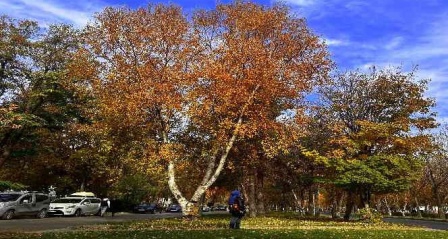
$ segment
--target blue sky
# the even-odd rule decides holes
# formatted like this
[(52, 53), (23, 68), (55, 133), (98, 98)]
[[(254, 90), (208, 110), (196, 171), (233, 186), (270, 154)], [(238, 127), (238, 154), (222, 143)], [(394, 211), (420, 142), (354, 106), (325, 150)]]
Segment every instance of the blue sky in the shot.
[[(302, 16), (306, 18), (311, 29), (327, 42), (333, 59), (340, 70), (365, 69), (374, 64), (381, 67), (402, 66), (406, 71), (417, 65), (419, 78), (431, 78), (427, 96), (435, 98), (437, 103), (436, 110), (439, 114), (439, 121), (448, 121), (448, 0), (292, 0), (284, 0), (298, 16)], [(72, 0), (1, 0), (0, 5), (0, 15), (5, 14), (14, 18), (38, 20), (42, 25), (60, 22), (70, 23), (80, 27), (86, 24), (95, 12), (101, 11), (105, 6), (127, 6), (134, 8), (145, 5), (150, 2), (165, 3), (173, 3), (181, 6), (188, 12), (198, 8), (213, 8), (218, 2), (225, 3), (230, 0), (170, 0), (148, 1), (126, 0)], [(272, 5), (277, 0), (253, 0), (264, 5)]]

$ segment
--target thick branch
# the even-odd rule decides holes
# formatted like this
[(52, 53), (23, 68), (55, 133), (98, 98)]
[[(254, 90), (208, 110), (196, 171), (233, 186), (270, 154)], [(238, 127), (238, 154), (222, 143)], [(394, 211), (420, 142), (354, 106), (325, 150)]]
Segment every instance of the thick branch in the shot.
[(168, 178), (169, 176), (168, 184), (171, 191), (176, 199), (182, 206), (183, 207), (187, 204), (188, 200), (183, 196), (177, 185), (175, 181), (175, 163), (172, 161), (170, 161), (168, 167)]
[(219, 149), (219, 147), (217, 147), (213, 153), (212, 156), (209, 157), (209, 163), (206, 172), (200, 185), (204, 185), (210, 180), (214, 167), (215, 169), (216, 161), (216, 157), (218, 153)]
[[(200, 185), (195, 192), (191, 200), (197, 201), (204, 192), (216, 181), (222, 170), (225, 164), (228, 155), (233, 145), (237, 138), (240, 128), (242, 124), (244, 115), (246, 111), (253, 99), (260, 86), (261, 85), (257, 85), (252, 92), (247, 101), (240, 112), (239, 116), (231, 137), (227, 143), (225, 149), (224, 153), (220, 157), (219, 163), (212, 176), (208, 180), (205, 184)], [(205, 176), (203, 181), (207, 181), (206, 180)]]

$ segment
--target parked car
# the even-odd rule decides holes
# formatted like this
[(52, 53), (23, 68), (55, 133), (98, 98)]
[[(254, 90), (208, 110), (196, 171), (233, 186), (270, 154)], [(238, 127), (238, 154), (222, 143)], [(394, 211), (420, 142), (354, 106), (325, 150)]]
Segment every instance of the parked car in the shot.
[(76, 192), (69, 195), (69, 197), (85, 197), (96, 198), (95, 194), (91, 192), (88, 192), (82, 191), (80, 192)]
[(154, 214), (157, 209), (157, 205), (154, 203), (146, 204), (148, 203), (143, 203), (138, 205), (133, 208), (133, 212), (138, 213), (150, 213)]
[(209, 212), (211, 209), (209, 206), (205, 205), (203, 205), (201, 209), (203, 212)]
[(169, 206), (166, 211), (169, 212), (182, 212), (182, 209), (180, 205), (176, 204), (173, 204)]
[(64, 198), (57, 199), (50, 203), (50, 207), (47, 213), (51, 215), (74, 216), (78, 217), (82, 215), (100, 215), (100, 207), (101, 201), (99, 198), (85, 197), (66, 197)]
[(227, 210), (227, 206), (223, 205), (217, 205), (211, 208), (213, 209), (211, 210), (216, 211), (225, 211)]
[(50, 198), (47, 194), (35, 192), (2, 192), (0, 195), (0, 217), (7, 220), (11, 219), (16, 216), (29, 215), (34, 215), (38, 218), (46, 218), (50, 202)]

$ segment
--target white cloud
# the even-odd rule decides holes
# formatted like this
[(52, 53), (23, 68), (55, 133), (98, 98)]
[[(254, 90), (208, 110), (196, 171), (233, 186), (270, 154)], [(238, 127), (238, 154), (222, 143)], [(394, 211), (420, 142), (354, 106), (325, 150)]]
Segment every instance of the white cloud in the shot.
[(341, 3), (340, 4), (344, 6), (346, 10), (356, 13), (360, 13), (366, 10), (367, 9), (369, 9), (369, 0), (368, 2), (360, 0), (354, 0), (350, 1), (341, 1)]
[(72, 24), (79, 27), (84, 26), (91, 18), (94, 12), (100, 11), (104, 6), (97, 1), (96, 4), (92, 4), (92, 2), (87, 0), (81, 0), (74, 2), (69, 1), (39, 0), (13, 0), (7, 3), (0, 3), (0, 14), (4, 14), (17, 19), (25, 19), (36, 20), (42, 25), (48, 25), (54, 23), (60, 23), (60, 22)]
[(346, 46), (350, 44), (351, 43), (345, 40), (339, 39), (333, 39), (327, 38), (322, 40), (326, 43), (327, 46)]
[(390, 50), (391, 50), (395, 49), (401, 45), (403, 41), (403, 37), (399, 36), (398, 37), (394, 37), (390, 42), (385, 45), (385, 49)]
[(380, 67), (395, 66), (402, 66), (404, 70), (411, 70), (413, 67), (418, 66), (417, 79), (430, 79), (426, 96), (436, 99), (436, 105), (435, 110), (439, 115), (438, 120), (448, 119), (448, 96), (447, 92), (448, 86), (448, 20), (445, 13), (439, 17), (435, 17), (432, 22), (427, 24), (417, 35), (405, 36), (396, 36), (388, 40), (380, 39), (376, 41), (369, 41), (369, 45), (377, 46), (375, 50), (362, 47), (363, 42), (356, 42), (349, 38), (352, 43), (347, 48), (338, 49), (337, 53), (347, 55), (351, 51), (359, 51), (360, 56), (357, 67), (363, 69), (373, 65)]
[(284, 2), (292, 5), (299, 6), (309, 6), (314, 4), (320, 0), (285, 0)]

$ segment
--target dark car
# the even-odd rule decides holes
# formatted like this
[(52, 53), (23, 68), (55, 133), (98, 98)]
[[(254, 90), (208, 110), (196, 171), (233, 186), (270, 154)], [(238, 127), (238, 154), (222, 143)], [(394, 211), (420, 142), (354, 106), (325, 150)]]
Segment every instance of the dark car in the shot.
[(211, 210), (216, 211), (225, 211), (227, 210), (227, 206), (223, 205), (217, 205), (211, 208), (213, 209)]
[(150, 213), (154, 214), (157, 209), (157, 205), (154, 203), (148, 204), (144, 203), (139, 205), (138, 205), (134, 207), (133, 211), (136, 213)]
[(172, 205), (167, 208), (167, 212), (182, 212), (182, 210), (181, 206), (177, 204), (174, 204)]

